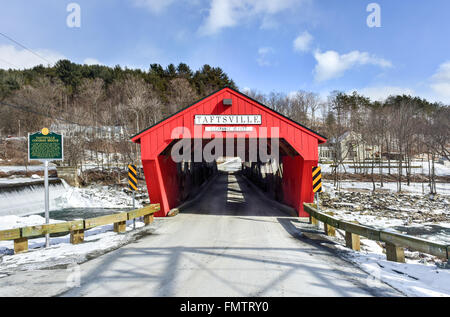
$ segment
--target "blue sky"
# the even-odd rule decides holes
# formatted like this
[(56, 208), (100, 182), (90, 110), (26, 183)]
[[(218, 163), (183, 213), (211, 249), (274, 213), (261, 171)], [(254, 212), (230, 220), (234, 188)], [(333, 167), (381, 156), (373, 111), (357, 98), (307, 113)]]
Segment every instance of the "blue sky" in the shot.
[[(450, 102), (450, 18), (450, 2), (446, 0), (421, 1), (417, 0), (376, 0), (381, 10), (381, 27), (367, 27), (367, 5), (376, 1), (352, 0), (98, 0), (65, 1), (61, 0), (0, 0), (0, 31), (30, 48), (49, 61), (66, 58), (79, 63), (99, 63), (112, 66), (117, 65), (147, 69), (151, 63), (167, 64), (185, 62), (196, 70), (206, 63), (223, 68), (241, 89), (250, 88), (266, 93), (277, 91), (288, 93), (300, 89), (316, 92), (324, 96), (334, 89), (348, 92), (356, 90), (375, 99), (380, 99), (390, 94), (404, 93), (421, 96), (434, 101)], [(45, 61), (0, 36), (0, 68), (29, 67)], [(81, 28), (67, 27), (67, 5), (74, 2), (81, 7)]]

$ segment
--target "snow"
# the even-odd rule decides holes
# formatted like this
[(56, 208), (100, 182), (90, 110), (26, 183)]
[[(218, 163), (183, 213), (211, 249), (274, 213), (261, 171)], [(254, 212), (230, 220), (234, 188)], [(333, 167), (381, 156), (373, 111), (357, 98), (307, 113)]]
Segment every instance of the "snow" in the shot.
[[(336, 238), (340, 242), (336, 247), (341, 250), (343, 256), (366, 272), (370, 274), (372, 278), (367, 281), (369, 287), (376, 287), (380, 281), (385, 283), (400, 291), (408, 296), (423, 297), (450, 297), (450, 269), (439, 268), (437, 264), (429, 264), (422, 259), (406, 259), (407, 263), (400, 263), (387, 261), (386, 256), (383, 252), (383, 248), (374, 241), (361, 239), (362, 251), (359, 252), (350, 250), (341, 245), (345, 243), (341, 237)], [(418, 252), (405, 252), (415, 254), (418, 258)]]
[[(411, 165), (414, 166), (419, 166), (419, 168), (412, 168), (411, 171), (412, 174), (421, 174), (428, 175), (429, 171), (428, 162), (413, 161)], [(440, 163), (435, 162), (435, 176), (450, 176), (450, 167)], [(350, 163), (346, 163), (339, 167), (339, 172), (344, 172), (352, 174), (356, 173), (355, 172), (355, 168), (350, 168), (350, 166), (359, 166), (352, 162)], [(320, 164), (323, 173), (332, 173), (333, 169), (332, 164)], [(391, 168), (390, 171), (392, 175), (397, 175), (399, 169), (395, 168)], [(382, 168), (382, 173), (386, 175), (388, 174), (389, 170), (388, 168)], [(375, 174), (380, 174), (380, 169), (375, 166), (374, 171)], [(399, 162), (391, 161), (391, 165), (394, 166), (398, 165)], [(367, 168), (362, 171), (367, 171), (370, 175), (371, 171), (371, 168)], [(403, 166), (402, 171), (403, 175), (406, 175), (406, 170)], [(387, 166), (387, 162), (383, 162), (383, 166)], [(356, 167), (356, 171), (359, 173), (360, 169)]]
[[(384, 183), (384, 187), (380, 189), (380, 184), (376, 183), (378, 192), (372, 195), (373, 186), (371, 182), (362, 182), (342, 181), (340, 193), (334, 189), (333, 182), (325, 181), (323, 186), (325, 194), (330, 196), (332, 208), (322, 207), (322, 211), (332, 211), (340, 219), (352, 221), (389, 231), (397, 231), (395, 227), (413, 229), (419, 237), (441, 243), (450, 244), (450, 238), (449, 231), (444, 228), (450, 228), (450, 210), (449, 206), (450, 184), (446, 183), (437, 183), (438, 196), (430, 198), (427, 194), (427, 183), (424, 187), (425, 196), (423, 192), (422, 183), (413, 183), (409, 186), (402, 184), (402, 194), (397, 194), (397, 183)], [(371, 275), (371, 279), (367, 281), (369, 286), (375, 286), (381, 281), (393, 287), (408, 296), (439, 296), (450, 297), (450, 271), (448, 266), (435, 257), (417, 252), (411, 252), (405, 249), (406, 263), (399, 263), (387, 261), (381, 245), (376, 242), (361, 237), (361, 252), (352, 251), (345, 247), (344, 232), (337, 230), (339, 232), (336, 237), (330, 238), (338, 243), (337, 247), (345, 258), (352, 262)], [(424, 214), (423, 218), (417, 217)], [(439, 173), (445, 173), (441, 169)]]
[[(44, 165), (31, 165), (26, 167), (24, 166), (0, 166), (0, 172), (8, 173), (13, 172), (23, 172), (30, 171), (35, 172), (40, 171), (44, 171), (45, 168)], [(49, 170), (56, 170), (56, 165), (51, 163), (49, 165)]]
[[(91, 229), (85, 232), (85, 243), (74, 245), (70, 243), (70, 235), (50, 239), (51, 244), (49, 248), (43, 248), (45, 245), (45, 238), (29, 239), (29, 252), (20, 254), (13, 255), (13, 241), (0, 241), (0, 274), (16, 270), (33, 270), (49, 268), (61, 265), (65, 265), (75, 263), (81, 263), (87, 260), (92, 253), (102, 254), (119, 247), (134, 240), (144, 226), (144, 222), (136, 221), (136, 230), (133, 230), (133, 221), (127, 221), (127, 234), (118, 234), (113, 231), (113, 225), (107, 225)], [(27, 223), (31, 225), (39, 223), (37, 216), (29, 217), (17, 217), (21, 219), (10, 218), (10, 221), (23, 224)]]
[[(58, 206), (60, 209), (67, 208), (129, 208), (132, 204), (132, 197), (128, 195), (120, 189), (116, 189), (108, 186), (103, 186), (93, 185), (86, 188), (79, 189), (81, 188), (68, 187), (66, 192), (58, 201)], [(142, 205), (137, 199), (136, 206), (138, 208), (142, 207)]]
[[(417, 194), (429, 193), (428, 184), (418, 183), (411, 182), (409, 187), (406, 183), (402, 183), (402, 192), (405, 192)], [(341, 189), (362, 189), (372, 191), (373, 189), (373, 183), (369, 182), (341, 181), (340, 183)], [(380, 183), (376, 183), (376, 189), (381, 189), (393, 192), (397, 192), (397, 183), (393, 182), (384, 182), (383, 187), (380, 186)], [(437, 193), (441, 194), (450, 195), (450, 183), (437, 183), (436, 186)], [(325, 191), (331, 191), (334, 187), (332, 182), (325, 181), (323, 185)]]
[[(349, 221), (357, 221), (358, 223), (382, 229), (386, 229), (407, 230), (411, 232), (416, 236), (426, 239), (442, 243), (450, 244), (450, 230), (445, 229), (450, 227), (450, 184), (440, 184), (440, 194), (436, 196), (422, 195), (421, 184), (413, 183), (409, 186), (404, 186), (405, 192), (401, 194), (396, 194), (396, 183), (386, 183), (382, 191), (372, 194), (372, 183), (341, 182), (341, 192), (336, 191), (330, 181), (324, 181), (324, 193), (321, 202), (323, 211), (332, 211), (338, 218)], [(331, 200), (325, 199), (328, 194)]]
[[(41, 216), (37, 215), (33, 215), (25, 217), (21, 217), (12, 215), (8, 216), (6, 216), (0, 217), (0, 230), (3, 230), (12, 229), (30, 226), (40, 225), (45, 224), (45, 218)], [(62, 222), (56, 220), (50, 219), (50, 223), (57, 223)], [(1, 241), (0, 244), (1, 246)]]

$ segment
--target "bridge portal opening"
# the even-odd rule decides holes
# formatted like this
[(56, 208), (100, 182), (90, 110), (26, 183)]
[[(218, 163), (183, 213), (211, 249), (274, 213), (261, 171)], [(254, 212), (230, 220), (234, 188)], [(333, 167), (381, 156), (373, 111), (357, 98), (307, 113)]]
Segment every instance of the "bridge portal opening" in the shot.
[[(192, 139), (174, 140), (160, 154), (163, 170), (169, 169), (163, 173), (167, 175), (176, 173), (170, 183), (174, 185), (170, 189), (174, 199), (173, 204), (180, 204), (196, 195), (200, 187), (212, 177), (215, 177), (217, 173), (238, 174), (259, 187), (267, 196), (280, 202), (284, 202), (283, 176), (283, 166), (299, 155), (297, 151), (284, 139), (260, 139), (238, 138), (229, 138), (225, 139), (208, 139), (196, 140)], [(177, 167), (170, 170), (170, 166)]]
[(219, 172), (218, 164), (223, 157), (235, 157), (241, 161), (240, 173), (263, 190), (272, 198), (294, 208), (300, 217), (308, 215), (303, 211), (303, 202), (313, 202), (312, 179), (312, 168), (318, 164), (318, 144), (323, 143), (327, 140), (315, 132), (291, 120), (237, 91), (230, 88), (224, 88), (134, 136), (131, 140), (141, 145), (141, 157), (151, 203), (161, 203), (161, 210), (157, 216), (166, 216), (171, 209), (178, 206), (197, 192), (201, 185)]

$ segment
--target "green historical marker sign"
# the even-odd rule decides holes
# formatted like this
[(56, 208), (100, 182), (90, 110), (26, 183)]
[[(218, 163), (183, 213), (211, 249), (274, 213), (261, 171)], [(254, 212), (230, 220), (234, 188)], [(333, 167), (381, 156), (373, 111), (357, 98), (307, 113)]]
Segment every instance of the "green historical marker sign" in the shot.
[[(38, 160), (44, 162), (44, 175), (45, 197), (45, 223), (49, 225), (49, 178), (48, 171), (49, 161), (53, 161), (57, 160), (62, 161), (64, 156), (64, 151), (63, 136), (56, 133), (50, 133), (49, 129), (45, 128), (40, 132), (28, 135), (28, 154), (29, 160)], [(46, 240), (45, 246), (50, 247), (50, 234), (45, 234)]]
[(63, 136), (59, 134), (55, 133), (51, 133), (46, 128), (41, 131), (33, 134), (29, 134), (28, 143), (29, 160), (38, 160), (42, 161), (44, 160), (53, 161), (58, 160), (62, 161), (64, 156), (63, 143)]

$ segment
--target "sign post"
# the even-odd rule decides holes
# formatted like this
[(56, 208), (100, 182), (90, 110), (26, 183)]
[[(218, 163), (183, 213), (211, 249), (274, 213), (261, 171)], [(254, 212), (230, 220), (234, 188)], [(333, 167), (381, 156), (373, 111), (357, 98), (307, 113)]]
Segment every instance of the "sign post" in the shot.
[[(137, 174), (137, 169), (135, 165), (130, 164), (129, 166), (128, 164), (128, 186), (131, 191), (132, 191), (133, 197), (133, 209), (135, 209), (135, 193), (138, 189)], [(137, 220), (133, 219), (133, 226), (135, 230), (136, 228), (136, 221)]]
[(316, 200), (317, 210), (320, 211), (319, 202), (319, 192), (322, 192), (322, 182), (321, 167), (313, 167), (312, 170), (312, 177), (313, 181), (312, 182), (313, 186), (313, 190)]
[[(44, 176), (45, 198), (45, 218), (46, 224), (49, 224), (49, 192), (48, 167), (50, 161), (63, 161), (64, 155), (63, 136), (55, 133), (50, 133), (49, 129), (45, 128), (41, 130), (43, 131), (32, 134), (28, 134), (28, 157), (29, 161), (39, 161), (44, 162)], [(46, 247), (50, 246), (49, 234), (46, 234)]]
[[(49, 190), (48, 171), (48, 160), (45, 160), (44, 162), (45, 168), (44, 175), (45, 195), (45, 223), (48, 224), (49, 224)], [(50, 237), (48, 233), (45, 235), (46, 239), (46, 247), (47, 249), (50, 245)]]

